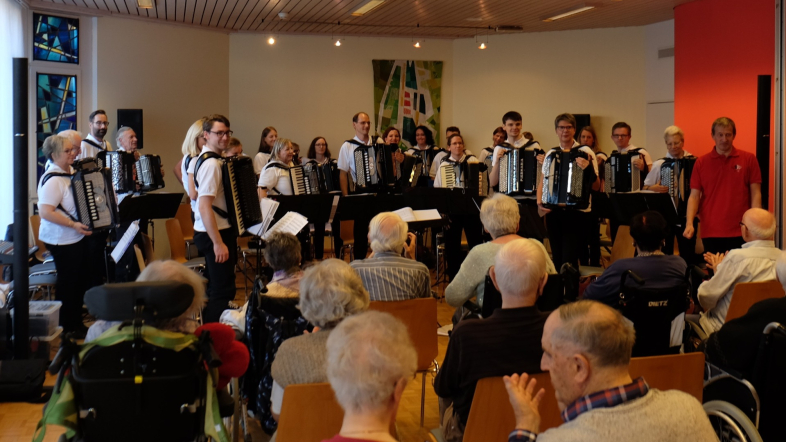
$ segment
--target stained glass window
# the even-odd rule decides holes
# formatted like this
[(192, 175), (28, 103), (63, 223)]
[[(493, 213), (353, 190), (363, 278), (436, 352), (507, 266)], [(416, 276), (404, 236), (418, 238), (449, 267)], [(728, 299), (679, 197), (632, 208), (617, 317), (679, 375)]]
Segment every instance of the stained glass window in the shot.
[(34, 13), (33, 30), (34, 28), (33, 48), (34, 60), (38, 60), (79, 64), (79, 47), (78, 41), (79, 27), (79, 19), (54, 16)]
[(76, 86), (77, 76), (71, 75), (37, 73), (36, 85), (37, 161), (37, 176), (39, 180), (43, 173), (46, 160), (43, 155), (42, 148), (44, 140), (49, 136), (68, 129), (75, 129), (77, 124), (76, 117)]

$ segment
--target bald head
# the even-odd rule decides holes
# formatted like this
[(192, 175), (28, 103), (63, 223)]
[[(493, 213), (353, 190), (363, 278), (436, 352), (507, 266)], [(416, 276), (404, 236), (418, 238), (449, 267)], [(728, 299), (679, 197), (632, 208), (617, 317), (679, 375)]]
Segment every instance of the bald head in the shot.
[(369, 225), (369, 232), (368, 237), (371, 249), (376, 253), (385, 252), (401, 253), (407, 238), (408, 224), (398, 215), (391, 212), (382, 212), (375, 216), (371, 221)]
[(496, 256), (492, 276), (496, 286), (503, 297), (517, 297), (529, 300), (533, 306), (537, 298), (539, 289), (547, 277), (546, 264), (546, 257), (542, 249), (535, 244), (533, 240), (522, 238), (509, 242), (502, 247)]
[(75, 130), (69, 129), (70, 130), (65, 130), (58, 133), (59, 136), (66, 138), (71, 141), (72, 145), (77, 151), (77, 156), (79, 156), (81, 152), (82, 137), (81, 133)]
[(766, 210), (758, 208), (752, 208), (745, 212), (742, 219), (742, 234), (746, 242), (757, 240), (773, 240), (776, 228), (776, 221), (774, 216)]

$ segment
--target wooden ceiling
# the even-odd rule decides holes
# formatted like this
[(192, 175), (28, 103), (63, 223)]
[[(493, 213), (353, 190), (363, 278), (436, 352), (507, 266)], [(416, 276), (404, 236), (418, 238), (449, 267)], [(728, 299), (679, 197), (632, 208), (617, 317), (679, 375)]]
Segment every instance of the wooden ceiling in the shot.
[[(690, 0), (604, 0), (584, 2), (580, 0), (387, 0), (380, 6), (360, 17), (350, 15), (368, 0), (154, 0), (154, 9), (139, 9), (136, 0), (26, 0), (32, 8), (97, 15), (114, 15), (211, 28), (228, 32), (253, 32), (267, 34), (333, 34), (337, 36), (376, 36), (462, 38), (505, 32), (537, 32), (644, 25), (672, 19), (674, 6)], [(567, 18), (548, 23), (542, 19), (585, 5), (596, 5), (596, 8)], [(522, 27), (516, 30), (504, 30), (510, 26)], [(278, 16), (282, 12), (287, 14), (285, 20)]]

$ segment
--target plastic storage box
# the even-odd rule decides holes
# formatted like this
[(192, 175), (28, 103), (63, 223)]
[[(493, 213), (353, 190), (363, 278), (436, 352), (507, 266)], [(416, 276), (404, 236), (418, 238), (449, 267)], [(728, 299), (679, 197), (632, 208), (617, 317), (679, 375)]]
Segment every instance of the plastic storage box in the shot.
[[(62, 305), (62, 301), (29, 301), (29, 337), (41, 337), (45, 338), (52, 335), (57, 329), (59, 325), (59, 311)], [(14, 309), (11, 309), (11, 314), (14, 318)]]

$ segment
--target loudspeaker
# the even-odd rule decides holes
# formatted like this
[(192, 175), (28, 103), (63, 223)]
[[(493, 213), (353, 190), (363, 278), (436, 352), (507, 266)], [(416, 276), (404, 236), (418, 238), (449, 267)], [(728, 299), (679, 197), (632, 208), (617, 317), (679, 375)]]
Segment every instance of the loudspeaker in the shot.
[(582, 128), (586, 126), (591, 126), (591, 118), (590, 114), (572, 114), (576, 119), (576, 132), (574, 138), (578, 141), (580, 134)]
[(117, 119), (118, 129), (125, 126), (132, 128), (136, 134), (138, 141), (137, 149), (142, 150), (144, 146), (143, 139), (143, 109), (117, 109)]
[(762, 207), (768, 210), (769, 194), (769, 177), (770, 144), (771, 96), (771, 83), (772, 79), (770, 75), (758, 75), (757, 103), (756, 144), (756, 155), (760, 168), (762, 180), (761, 192), (762, 196)]

